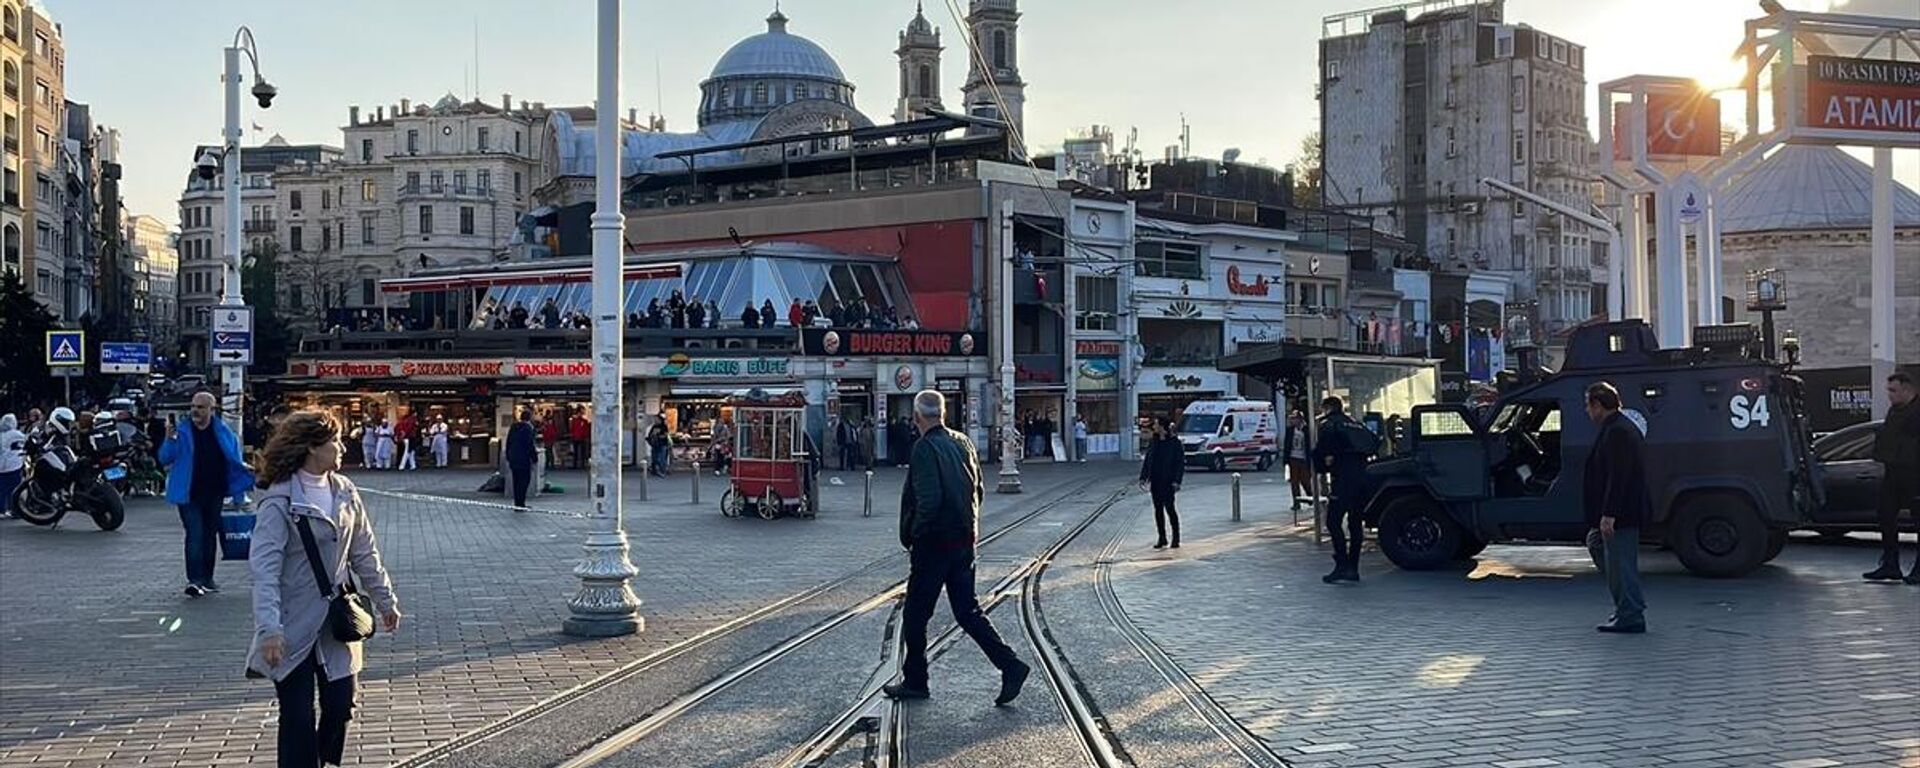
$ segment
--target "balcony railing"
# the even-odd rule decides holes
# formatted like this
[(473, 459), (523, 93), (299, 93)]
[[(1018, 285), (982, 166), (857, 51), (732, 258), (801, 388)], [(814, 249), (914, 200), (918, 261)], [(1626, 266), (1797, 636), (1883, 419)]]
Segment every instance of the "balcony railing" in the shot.
[(272, 219), (260, 219), (256, 220), (248, 220), (243, 223), (243, 231), (249, 233), (262, 233), (275, 232), (277, 229), (277, 221)]
[(475, 186), (466, 186), (420, 184), (400, 186), (399, 197), (412, 199), (427, 198), (494, 200), (495, 193), (494, 189)]

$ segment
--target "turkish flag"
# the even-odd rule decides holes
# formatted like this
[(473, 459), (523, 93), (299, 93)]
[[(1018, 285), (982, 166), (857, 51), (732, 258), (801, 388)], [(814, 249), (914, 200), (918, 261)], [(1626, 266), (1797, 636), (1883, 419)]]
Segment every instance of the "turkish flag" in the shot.
[[(1646, 127), (1648, 156), (1718, 156), (1722, 153), (1721, 141), (1720, 102), (1703, 92), (1690, 95), (1674, 93), (1649, 93), (1646, 99)], [(1627, 143), (1630, 128), (1627, 113), (1628, 103), (1615, 104), (1614, 155), (1617, 160), (1631, 160), (1630, 147)]]

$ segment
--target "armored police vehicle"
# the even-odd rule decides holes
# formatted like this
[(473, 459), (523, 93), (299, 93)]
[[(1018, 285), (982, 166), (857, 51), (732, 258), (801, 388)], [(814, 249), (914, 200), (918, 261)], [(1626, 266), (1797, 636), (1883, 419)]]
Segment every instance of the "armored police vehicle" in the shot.
[(1402, 569), (1429, 569), (1474, 556), (1490, 542), (1583, 542), (1587, 530), (1583, 513), (1583, 467), (1599, 429), (1585, 414), (1585, 389), (1604, 380), (1619, 389), (1625, 410), (1645, 431), (1647, 478), (1655, 514), (1641, 532), (1644, 543), (1669, 546), (1692, 573), (1725, 578), (1744, 574), (1780, 553), (1790, 529), (1800, 526), (1821, 503), (1821, 485), (1811, 453), (1800, 380), (1758, 355), (1759, 343), (1750, 325), (1699, 328), (1695, 347), (1662, 350), (1644, 321), (1625, 321), (1581, 328), (1569, 338), (1563, 370), (1504, 391), (1482, 416), (1460, 404), (1416, 407), (1407, 429), (1405, 454), (1368, 467), (1374, 490), (1365, 513), (1378, 527), (1381, 550)]

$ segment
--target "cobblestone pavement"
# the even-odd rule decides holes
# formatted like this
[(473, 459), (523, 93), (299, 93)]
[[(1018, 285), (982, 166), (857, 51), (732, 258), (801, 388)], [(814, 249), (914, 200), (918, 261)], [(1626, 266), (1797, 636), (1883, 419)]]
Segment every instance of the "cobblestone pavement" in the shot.
[[(408, 619), (400, 632), (372, 640), (347, 763), (382, 766), (472, 730), (732, 618), (847, 573), (894, 552), (900, 470), (883, 470), (876, 476), (874, 517), (861, 517), (861, 476), (828, 472), (821, 517), (814, 520), (725, 519), (716, 512), (723, 479), (703, 477), (702, 504), (692, 505), (685, 473), (650, 487), (651, 502), (638, 502), (633, 476), (628, 475), (626, 513), (647, 632), (615, 640), (579, 641), (557, 632), (577, 582), (570, 572), (589, 524), (580, 473), (557, 473), (555, 481), (573, 493), (544, 496), (536, 504), (547, 513), (516, 513), (493, 504), (498, 497), (474, 493), (484, 473), (432, 470), (408, 475), (351, 473), (365, 488), (384, 556)], [(248, 579), (241, 563), (219, 565), (224, 593), (196, 600), (182, 596), (181, 535), (176, 511), (154, 500), (133, 500), (123, 530), (103, 534), (81, 519), (53, 531), (0, 520), (0, 766), (258, 765), (272, 762), (272, 686), (241, 677), (251, 626)], [(1035, 489), (1085, 468), (1044, 466), (1026, 471)], [(989, 507), (1020, 503), (1025, 497), (989, 497)]]
[(1116, 591), (1128, 613), (1239, 721), (1295, 766), (1612, 766), (1780, 766), (1920, 766), (1920, 588), (1860, 582), (1876, 555), (1863, 541), (1834, 547), (1797, 540), (1772, 564), (1741, 580), (1710, 580), (1687, 576), (1670, 554), (1647, 551), (1642, 559), (1652, 632), (1643, 636), (1606, 636), (1592, 630), (1610, 608), (1604, 586), (1579, 548), (1490, 547), (1472, 571), (1401, 573), (1372, 551), (1363, 560), (1363, 584), (1332, 587), (1318, 581), (1332, 564), (1306, 528), (1292, 528), (1285, 488), (1264, 475), (1248, 475), (1244, 523), (1229, 523), (1224, 478), (1188, 474), (1184, 548), (1174, 555), (1152, 551), (1152, 526), (1142, 524), (1122, 546), (1112, 573)]

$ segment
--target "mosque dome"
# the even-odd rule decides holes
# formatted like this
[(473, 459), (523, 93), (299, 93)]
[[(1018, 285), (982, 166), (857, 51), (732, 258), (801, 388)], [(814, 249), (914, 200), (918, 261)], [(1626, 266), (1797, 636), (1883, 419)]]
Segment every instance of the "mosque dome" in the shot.
[(832, 57), (822, 48), (807, 38), (786, 32), (788, 17), (776, 10), (767, 20), (768, 31), (741, 40), (724, 53), (711, 72), (710, 79), (741, 77), (780, 76), (813, 77), (845, 83), (844, 74)]
[(720, 57), (707, 80), (701, 84), (702, 96), (700, 112), (700, 125), (762, 118), (785, 105), (805, 100), (826, 100), (851, 107), (854, 88), (832, 57), (816, 43), (787, 31), (788, 18), (777, 9), (767, 19), (767, 31), (738, 41)]
[[(1760, 162), (1722, 194), (1718, 209), (1723, 234), (1730, 235), (1756, 232), (1867, 229), (1871, 223), (1872, 168), (1836, 146), (1788, 145)], [(1892, 190), (1894, 224), (1902, 228), (1920, 225), (1920, 195), (1896, 181)]]

